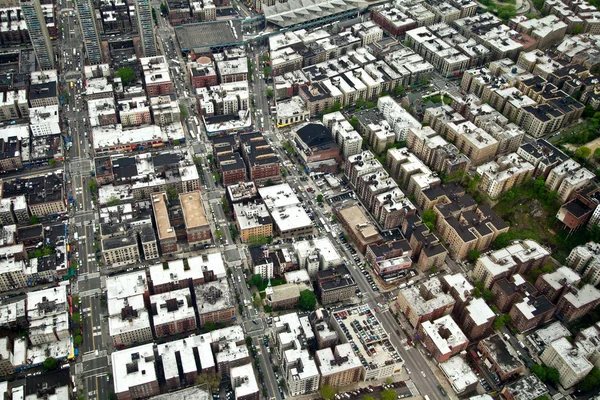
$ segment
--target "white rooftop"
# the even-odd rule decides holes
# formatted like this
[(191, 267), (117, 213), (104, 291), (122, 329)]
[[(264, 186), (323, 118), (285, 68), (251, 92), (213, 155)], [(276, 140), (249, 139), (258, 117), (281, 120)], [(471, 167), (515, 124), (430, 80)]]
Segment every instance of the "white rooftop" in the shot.
[(360, 360), (353, 350), (350, 343), (336, 345), (335, 350), (341, 358), (347, 357), (347, 361), (342, 363), (338, 364), (331, 348), (327, 348), (316, 351), (315, 356), (318, 361), (320, 371), (323, 376), (335, 374), (340, 372), (359, 367), (362, 367)]
[(474, 298), (466, 308), (474, 322), (478, 325), (482, 325), (488, 322), (490, 319), (495, 317), (495, 313), (493, 311), (482, 298)]
[(254, 370), (252, 364), (250, 363), (245, 365), (235, 367), (230, 369), (230, 374), (232, 386), (234, 388), (236, 400), (237, 399), (244, 396), (248, 396), (259, 391), (258, 385), (254, 374)]
[(111, 353), (113, 382), (116, 394), (128, 392), (131, 387), (153, 382), (157, 380), (155, 365), (154, 348), (154, 344), (151, 343)]
[[(189, 318), (195, 318), (195, 313), (189, 289), (187, 288), (150, 296), (150, 304), (156, 304), (157, 314), (153, 316), (154, 324), (156, 326), (173, 322)], [(177, 300), (177, 309), (169, 311), (167, 307), (167, 300)]]
[(423, 322), (421, 326), (425, 333), (429, 336), (441, 355), (451, 353), (453, 348), (461, 346), (466, 343), (468, 343), (468, 339), (450, 315), (446, 315), (432, 322), (428, 321)]
[(448, 379), (456, 393), (461, 393), (471, 385), (477, 383), (478, 379), (474, 372), (471, 369), (468, 363), (459, 355), (452, 357), (446, 361), (439, 364), (440, 368)]

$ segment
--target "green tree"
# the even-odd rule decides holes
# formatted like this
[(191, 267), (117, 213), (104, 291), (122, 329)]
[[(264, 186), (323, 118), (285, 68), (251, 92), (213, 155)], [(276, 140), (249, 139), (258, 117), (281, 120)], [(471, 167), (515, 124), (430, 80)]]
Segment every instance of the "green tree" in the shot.
[(110, 197), (112, 198), (109, 198), (106, 204), (108, 206), (115, 206), (120, 204), (121, 202), (119, 198), (115, 197)]
[(577, 389), (583, 392), (587, 392), (596, 389), (600, 388), (600, 369), (594, 367), (586, 377), (578, 384)]
[(179, 195), (178, 191), (176, 187), (172, 185), (171, 185), (166, 188), (167, 200), (171, 203), (177, 200), (179, 196)]
[(318, 203), (322, 203), (323, 201), (323, 196), (324, 195), (321, 194), (317, 195), (316, 199)]
[(492, 245), (493, 249), (501, 249), (507, 247), (510, 243), (511, 239), (510, 235), (506, 232), (499, 234), (494, 241)]
[(189, 114), (187, 109), (184, 104), (180, 104), (179, 106), (180, 114), (180, 119), (183, 120), (187, 118)]
[(436, 213), (432, 210), (427, 210), (423, 213), (422, 220), (425, 224), (430, 223), (434, 226), (437, 219), (437, 217)]
[(423, 76), (421, 80), (421, 84), (424, 85), (430, 84), (429, 83), (430, 81), (428, 76)]
[(311, 311), (315, 309), (316, 303), (316, 297), (314, 293), (310, 290), (306, 289), (308, 290), (303, 290), (300, 294), (299, 305), (302, 310), (307, 311)]
[(497, 8), (497, 17), (506, 22), (516, 16), (516, 10), (514, 6), (512, 5), (504, 5), (506, 6), (501, 6)]
[(73, 342), (75, 346), (79, 346), (82, 342), (83, 339), (82, 336), (78, 335), (73, 339)]
[(472, 250), (467, 253), (467, 258), (470, 262), (474, 262), (480, 257), (481, 253), (479, 250)]
[(404, 95), (405, 91), (404, 87), (402, 85), (398, 85), (394, 91), (395, 96), (398, 97)]
[(392, 389), (387, 389), (381, 392), (381, 400), (394, 400), (398, 397), (397, 396), (396, 392)]
[(583, 146), (580, 146), (575, 152), (575, 158), (582, 160), (587, 159), (591, 154), (591, 149), (587, 147)]
[(594, 158), (594, 159), (596, 162), (600, 162), (600, 147), (596, 148), (593, 154)]
[(482, 291), (482, 295), (483, 299), (487, 302), (490, 302), (493, 298), (493, 294), (491, 290), (487, 289), (484, 289), (483, 293)]
[(218, 172), (214, 172), (213, 175), (214, 181), (217, 183), (221, 182), (221, 176)]
[(81, 322), (81, 315), (79, 313), (75, 312), (71, 314), (71, 317), (74, 323), (76, 324), (80, 324)]
[(505, 326), (506, 326), (506, 324), (510, 322), (512, 318), (507, 314), (503, 314), (495, 318), (494, 325), (494, 329), (499, 330)]
[(58, 360), (53, 357), (47, 357), (44, 362), (43, 365), (44, 370), (48, 371), (57, 369), (59, 364)]
[(153, 20), (156, 26), (157, 24), (158, 26), (158, 20), (156, 10), (154, 7), (152, 7), (151, 12)]
[(213, 322), (208, 322), (204, 324), (203, 328), (204, 332), (210, 332), (216, 330), (217, 327), (215, 323)]
[(546, 375), (547, 381), (555, 385), (559, 383), (560, 375), (558, 369), (551, 367), (545, 366), (546, 370)]
[(262, 276), (260, 274), (256, 274), (252, 276), (248, 283), (252, 286), (258, 287), (262, 284), (263, 280)]
[(52, 166), (56, 165), (57, 161), (54, 159), (50, 159), (48, 162), (49, 165)]
[(330, 400), (334, 399), (336, 392), (334, 388), (329, 385), (325, 385), (319, 390), (321, 397), (325, 400)]
[(245, 340), (246, 341), (246, 345), (250, 348), (253, 342), (252, 338), (249, 336), (247, 336)]
[(355, 130), (358, 130), (360, 126), (360, 123), (357, 117), (355, 116), (354, 116), (348, 121)]
[(392, 384), (393, 382), (392, 378), (388, 377), (387, 379), (386, 377), (385, 383), (388, 385)]
[(270, 76), (272, 71), (270, 66), (264, 66), (263, 71), (264, 77), (267, 78)]
[(194, 384), (198, 386), (203, 386), (212, 392), (215, 392), (219, 390), (221, 379), (221, 374), (217, 372), (204, 372), (198, 375), (195, 379)]
[(358, 109), (363, 108), (366, 103), (366, 101), (364, 99), (360, 98), (355, 101), (355, 107)]
[(96, 194), (98, 190), (98, 186), (96, 180), (94, 179), (90, 179), (87, 184), (88, 188), (92, 194)]
[(30, 224), (35, 225), (39, 224), (39, 218), (36, 216), (31, 216), (29, 219)]
[(270, 99), (273, 97), (273, 90), (271, 88), (267, 88), (265, 92), (266, 97)]
[(163, 3), (160, 4), (160, 9), (161, 15), (165, 16), (168, 15), (168, 10), (165, 4)]
[(574, 25), (571, 32), (573, 35), (577, 35), (583, 32), (583, 28), (584, 29), (582, 25), (577, 24), (575, 25)]
[(273, 179), (268, 179), (265, 183), (266, 186), (273, 186), (274, 184), (275, 183), (271, 180)]
[(127, 85), (135, 81), (136, 78), (133, 69), (129, 67), (122, 67), (115, 73), (115, 77), (121, 78), (122, 84)]

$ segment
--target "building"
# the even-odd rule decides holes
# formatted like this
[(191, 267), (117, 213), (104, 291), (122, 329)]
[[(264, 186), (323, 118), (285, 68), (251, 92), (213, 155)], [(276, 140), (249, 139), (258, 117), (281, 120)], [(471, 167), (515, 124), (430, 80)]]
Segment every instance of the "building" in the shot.
[(335, 388), (346, 386), (357, 383), (361, 380), (363, 366), (359, 358), (355, 353), (350, 343), (344, 343), (336, 346), (332, 352), (332, 348), (327, 348), (316, 351), (315, 356), (316, 362), (321, 373), (321, 378), (320, 387), (327, 385)]
[(533, 165), (519, 157), (517, 153), (512, 153), (501, 157), (496, 161), (492, 161), (482, 165), (477, 168), (477, 173), (481, 178), (479, 185), (480, 189), (491, 198), (495, 199), (505, 192), (522, 183), (533, 175), (534, 169)]
[(308, 120), (310, 116), (304, 100), (298, 96), (292, 96), (290, 99), (276, 102), (276, 126), (280, 128), (294, 124), (303, 122)]
[(497, 334), (493, 335), (480, 341), (477, 347), (482, 354), (482, 359), (489, 361), (492, 365), (491, 370), (496, 373), (501, 381), (505, 381), (514, 376), (523, 372), (525, 368), (515, 350)]
[(362, 210), (358, 205), (355, 205), (338, 211), (339, 218), (346, 231), (350, 234), (351, 239), (357, 247), (360, 252), (365, 253), (367, 246), (374, 244), (380, 244), (384, 241), (376, 229), (365, 215)]
[(424, 321), (429, 321), (437, 319), (443, 316), (448, 315), (452, 312), (455, 302), (452, 296), (443, 292), (441, 283), (439, 279), (435, 277), (426, 281), (404, 289), (399, 290), (396, 302), (394, 304), (395, 309), (403, 313), (415, 329)]
[[(64, 191), (64, 183), (62, 179), (62, 175), (52, 174), (45, 176), (41, 176), (25, 179), (17, 179), (10, 181), (3, 181), (0, 198), (12, 198), (17, 196), (24, 195), (26, 199), (30, 214), (39, 217), (46, 217), (53, 214), (62, 214), (66, 211)], [(14, 203), (18, 206), (20, 204)]]
[(476, 263), (473, 272), (473, 278), (484, 283), (485, 288), (490, 289), (495, 281), (512, 276), (516, 273), (526, 275), (531, 269), (539, 267), (544, 264), (550, 254), (546, 249), (534, 241), (530, 240), (525, 240), (521, 242), (514, 243), (503, 249), (494, 251), (479, 258)]
[[(174, 86), (170, 76), (168, 63), (165, 56), (153, 56), (139, 59), (142, 69), (147, 97), (174, 94)], [(140, 5), (140, 0), (136, 1)]]
[[(458, 394), (467, 393), (475, 389), (478, 384), (479, 380), (478, 376), (472, 371), (471, 367), (464, 357), (460, 355), (457, 355), (439, 364), (439, 367), (444, 374), (451, 385), (453, 390)], [(486, 397), (478, 400), (490, 400)], [(471, 397), (472, 400), (477, 400), (477, 397)]]
[(313, 227), (312, 222), (305, 210), (300, 205), (299, 199), (288, 184), (282, 184), (259, 188), (259, 193), (270, 214), (273, 221), (275, 230), (278, 235), (284, 237), (292, 237), (307, 236), (313, 233)]
[(464, 333), (473, 341), (479, 340), (487, 336), (491, 329), (496, 318), (496, 314), (487, 304), (482, 298), (469, 299), (470, 300), (463, 313), (463, 317), (461, 326)]
[(320, 305), (328, 305), (334, 303), (346, 301), (355, 296), (357, 286), (348, 270), (345, 266), (340, 266), (338, 267), (317, 272), (317, 285), (320, 296)]
[(546, 180), (546, 187), (551, 191), (557, 191), (559, 196), (558, 200), (563, 203), (566, 202), (574, 191), (588, 184), (595, 176), (594, 174), (585, 168), (581, 168), (580, 164), (571, 159), (569, 159), (551, 170)]
[(183, 212), (187, 241), (189, 245), (194, 246), (201, 244), (210, 243), (211, 237), (211, 233), (210, 226), (206, 217), (200, 192), (196, 191), (192, 192), (183, 193), (179, 195), (180, 204)]
[(451, 357), (465, 350), (470, 342), (449, 314), (433, 321), (424, 321), (419, 328), (419, 334), (423, 344), (431, 354), (434, 360), (439, 363), (446, 361)]
[(240, 182), (240, 183), (232, 185), (227, 186), (227, 192), (228, 198), (231, 203), (244, 203), (252, 201), (258, 198), (258, 192), (256, 186), (253, 182)]
[(332, 325), (343, 342), (350, 344), (356, 357), (363, 362), (361, 376), (364, 381), (384, 379), (401, 373), (403, 362), (394, 346), (389, 344), (389, 336), (371, 309), (366, 304), (333, 312), (331, 318)]
[(559, 371), (559, 383), (566, 389), (571, 388), (583, 379), (593, 369), (594, 365), (586, 358), (587, 353), (581, 349), (577, 344), (572, 344), (568, 339), (563, 337), (553, 342), (545, 349), (540, 358), (545, 365), (555, 368)]
[(313, 279), (317, 276), (318, 272), (337, 267), (344, 263), (342, 256), (338, 252), (333, 242), (326, 236), (322, 236), (307, 240), (296, 241), (292, 246), (298, 261), (298, 267), (306, 270), (309, 277)]
[(55, 59), (50, 37), (42, 7), (40, 2), (35, 0), (22, 0), (19, 4), (26, 24), (30, 39), (32, 43), (37, 62), (41, 70), (50, 70), (54, 69), (55, 63)]
[(156, 337), (164, 337), (177, 334), (183, 332), (194, 330), (197, 328), (194, 307), (189, 288), (172, 291), (150, 296), (150, 308)]
[(260, 133), (256, 133), (240, 135), (240, 146), (242, 150), (242, 154), (247, 164), (250, 180), (254, 181), (257, 185), (265, 183), (281, 182), (281, 174), (279, 160), (271, 146)]
[(96, 23), (95, 13), (93, 3), (89, 0), (77, 0), (75, 3), (79, 22), (79, 26), (82, 32), (83, 36), (86, 53), (89, 64), (95, 65), (102, 63), (102, 53)]
[(209, 323), (221, 323), (228, 322), (235, 318), (236, 312), (236, 308), (235, 299), (232, 294), (227, 279), (222, 279), (194, 286), (194, 289), (200, 325), (202, 327)]
[(307, 169), (313, 172), (337, 172), (339, 166), (341, 162), (340, 149), (336, 143), (330, 131), (323, 124), (315, 123), (308, 123), (295, 131), (294, 138), (299, 151), (299, 155)]
[(241, 239), (244, 242), (262, 237), (268, 238), (273, 236), (273, 225), (271, 217), (266, 207), (263, 203), (247, 203), (249, 204), (234, 203), (233, 205), (237, 228)]
[(196, 61), (187, 63), (186, 67), (191, 83), (194, 88), (217, 86), (218, 84), (217, 75), (212, 60), (209, 58), (198, 57)]
[(135, 263), (140, 261), (139, 247), (136, 238), (131, 236), (118, 236), (104, 239), (101, 241), (102, 245), (102, 255), (104, 259), (104, 264), (109, 268), (114, 268)]
[(69, 314), (66, 289), (65, 285), (26, 293), (27, 294), (26, 311), (29, 324), (29, 333), (28, 337), (31, 344), (35, 346), (60, 341), (69, 337)]
[(541, 325), (551, 319), (556, 309), (554, 305), (543, 295), (534, 296), (524, 297), (522, 301), (514, 304), (509, 313), (512, 319), (511, 322), (514, 327), (520, 332), (525, 332)]
[(250, 254), (251, 264), (249, 262), (248, 265), (252, 267), (253, 275), (260, 275), (263, 280), (268, 280), (274, 278), (274, 261), (277, 262), (276, 252), (271, 253), (268, 248), (264, 248), (260, 246), (251, 246), (247, 248)]
[(537, 294), (537, 289), (526, 280), (521, 275), (517, 273), (508, 278), (504, 278), (495, 281), (491, 288), (495, 304), (501, 312), (506, 313), (512, 308), (513, 304), (520, 302), (526, 297)]
[(535, 283), (535, 287), (539, 293), (545, 295), (547, 299), (554, 303), (556, 303), (562, 294), (569, 290), (569, 286), (577, 286), (582, 278), (575, 272), (566, 267), (560, 267), (555, 272), (544, 274), (539, 276)]
[(390, 241), (379, 245), (375, 244), (367, 246), (365, 258), (369, 262), (373, 269), (382, 279), (391, 281), (405, 275), (407, 269), (411, 267), (412, 263), (411, 257), (412, 251), (410, 245), (406, 239)]
[(223, 154), (218, 156), (217, 160), (221, 174), (223, 185), (227, 187), (232, 184), (237, 184), (241, 182), (245, 182), (247, 179), (246, 170), (246, 166), (241, 156), (236, 152), (228, 154)]
[(255, 376), (253, 367), (251, 363), (248, 364), (232, 368), (231, 367), (230, 375), (231, 381), (231, 385), (235, 393), (235, 400), (258, 400), (260, 395), (259, 387)]
[(573, 248), (566, 260), (567, 266), (577, 272), (583, 277), (590, 279), (590, 284), (597, 285), (600, 281), (600, 245), (594, 242), (588, 242), (587, 244)]
[(248, 61), (247, 57), (242, 57), (234, 59), (219, 61), (216, 64), (220, 83), (226, 83), (244, 81), (248, 81)]
[(552, 169), (557, 166), (568, 160), (569, 157), (550, 143), (543, 139), (538, 139), (531, 143), (522, 144), (517, 151), (517, 154), (534, 166), (534, 176), (542, 175), (545, 179)]
[(152, 194), (151, 198), (154, 218), (158, 235), (159, 244), (162, 254), (172, 253), (177, 251), (177, 239), (175, 231), (172, 226), (169, 218), (169, 214), (167, 206), (167, 196), (165, 192), (161, 193)]
[(556, 315), (563, 321), (570, 322), (580, 318), (600, 304), (600, 292), (594, 286), (587, 284), (578, 289), (572, 285), (559, 300), (556, 305)]
[(109, 333), (115, 346), (128, 345), (150, 341), (152, 340), (152, 333), (148, 311), (146, 310), (145, 301), (148, 297), (148, 287), (145, 274), (141, 272), (135, 272), (106, 278), (106, 295), (108, 310), (108, 323)]
[(535, 400), (541, 397), (548, 395), (548, 387), (542, 382), (539, 379), (535, 374), (530, 374), (516, 381), (506, 384), (500, 393), (503, 398), (507, 400)]
[(267, 303), (271, 306), (273, 310), (293, 308), (297, 306), (300, 298), (300, 292), (304, 290), (311, 290), (310, 286), (304, 283), (288, 283), (281, 285), (272, 287), (268, 286), (265, 291)]
[(346, 119), (341, 112), (327, 113), (323, 117), (323, 123), (331, 132), (334, 139), (340, 148), (342, 156), (345, 161), (349, 157), (361, 153), (362, 141), (362, 137)]
[(138, 25), (138, 34), (139, 32), (144, 57), (153, 57), (157, 55), (156, 42), (155, 42), (153, 22), (150, 3), (149, 0), (134, 0), (136, 14)]
[(141, 398), (145, 398), (156, 395), (160, 393), (156, 370), (154, 348), (153, 343), (114, 352), (111, 355), (112, 374), (115, 393), (118, 400), (128, 400)]

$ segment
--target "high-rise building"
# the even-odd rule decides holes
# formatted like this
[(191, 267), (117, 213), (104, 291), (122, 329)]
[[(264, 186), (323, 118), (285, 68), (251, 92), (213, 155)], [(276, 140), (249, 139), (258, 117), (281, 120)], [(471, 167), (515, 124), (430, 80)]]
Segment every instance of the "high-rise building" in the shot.
[(49, 70), (54, 69), (54, 55), (48, 30), (45, 21), (41, 5), (39, 0), (21, 0), (20, 4), (32, 43), (39, 66), (41, 70)]
[(91, 0), (76, 0), (76, 6), (80, 27), (82, 31), (87, 57), (90, 64), (100, 64), (102, 61), (102, 57), (99, 38), (94, 16), (94, 8)]
[(138, 20), (138, 31), (140, 35), (144, 57), (152, 57), (157, 55), (155, 38), (154, 37), (153, 22), (151, 12), (151, 8), (148, 0), (136, 0), (135, 2), (136, 12)]

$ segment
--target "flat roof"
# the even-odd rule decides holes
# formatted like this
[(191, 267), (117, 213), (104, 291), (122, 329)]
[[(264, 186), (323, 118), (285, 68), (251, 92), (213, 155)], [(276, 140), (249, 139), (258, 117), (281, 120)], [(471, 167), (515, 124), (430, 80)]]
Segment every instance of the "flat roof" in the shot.
[(473, 321), (478, 325), (482, 325), (486, 323), (491, 319), (496, 317), (496, 315), (493, 311), (482, 298), (474, 298), (466, 308), (468, 311)]
[(200, 192), (197, 191), (193, 192), (189, 192), (180, 194), (179, 197), (184, 216), (186, 228), (188, 229), (198, 227), (207, 226), (208, 223), (204, 209)]
[(196, 304), (198, 309), (198, 313), (200, 316), (204, 314), (229, 309), (235, 307), (235, 301), (228, 283), (227, 279), (223, 279), (194, 286), (194, 290), (196, 299)]
[(424, 331), (430, 338), (439, 351), (442, 356), (451, 352), (453, 348), (458, 347), (466, 343), (468, 344), (468, 340), (466, 336), (450, 315), (447, 315), (434, 321), (424, 321), (421, 326)]
[(474, 384), (478, 383), (478, 378), (464, 358), (457, 354), (456, 356), (452, 357), (446, 361), (439, 364), (440, 368), (448, 379), (453, 388), (457, 393), (461, 393)]
[(195, 318), (194, 306), (191, 299), (190, 290), (186, 288), (154, 295), (150, 297), (151, 308), (155, 308), (155, 313), (153, 309), (153, 315), (154, 325), (156, 326), (189, 318)]
[(248, 396), (254, 393), (258, 393), (259, 390), (253, 367), (251, 363), (239, 366), (231, 368), (230, 373), (231, 380), (235, 393), (236, 400), (237, 399), (244, 396)]
[(175, 231), (171, 225), (167, 208), (167, 200), (166, 193), (162, 192), (163, 193), (155, 193), (151, 195), (152, 206), (154, 211), (154, 215), (156, 223), (158, 234), (159, 240), (174, 238), (176, 237)]
[(188, 258), (187, 262), (191, 270), (212, 271), (216, 279), (220, 279), (226, 276), (226, 272), (225, 265), (223, 259), (223, 254), (220, 252), (215, 252), (211, 253), (204, 253), (200, 255), (193, 257)]
[(319, 368), (321, 372), (322, 376), (326, 376), (338, 373), (359, 367), (362, 367), (362, 364), (352, 348), (351, 343), (345, 343), (335, 346), (335, 355), (331, 348), (327, 348), (316, 351), (315, 356), (318, 361)]
[(128, 392), (130, 387), (136, 386), (157, 381), (154, 352), (154, 344), (151, 343), (111, 353), (113, 382), (116, 394)]
[(106, 277), (106, 285), (107, 297), (108, 299), (115, 298), (125, 298), (136, 295), (143, 294), (148, 291), (148, 288), (145, 271), (138, 271), (134, 272)]
[(175, 27), (175, 32), (182, 50), (185, 51), (215, 47), (240, 44), (244, 42), (242, 28), (242, 19), (231, 19), (233, 20), (207, 22), (201, 23), (187, 24)]

